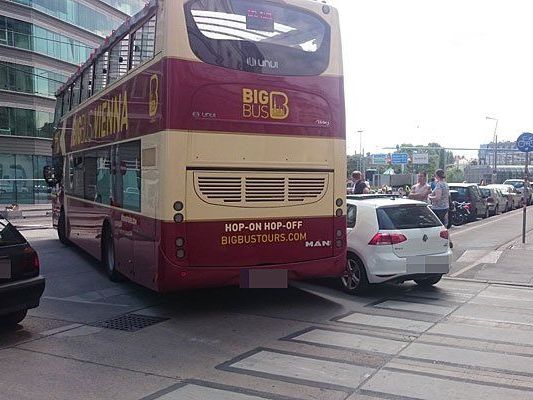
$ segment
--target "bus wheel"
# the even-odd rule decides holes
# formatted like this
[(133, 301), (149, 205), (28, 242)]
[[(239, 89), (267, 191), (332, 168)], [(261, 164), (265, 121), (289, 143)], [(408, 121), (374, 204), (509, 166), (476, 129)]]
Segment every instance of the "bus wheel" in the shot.
[(61, 243), (67, 246), (71, 245), (71, 241), (68, 239), (67, 232), (67, 225), (66, 216), (64, 210), (65, 209), (61, 209), (58, 221), (58, 236)]
[(102, 239), (102, 264), (104, 268), (106, 273), (111, 281), (118, 282), (122, 280), (120, 273), (116, 269), (115, 253), (113, 236), (110, 229), (108, 225), (105, 225), (103, 230)]

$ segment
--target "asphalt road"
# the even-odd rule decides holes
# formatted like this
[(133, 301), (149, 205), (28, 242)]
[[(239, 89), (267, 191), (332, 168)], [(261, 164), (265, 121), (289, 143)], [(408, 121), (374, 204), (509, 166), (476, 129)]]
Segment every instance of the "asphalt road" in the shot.
[[(490, 283), (489, 279), (445, 279), (436, 288), (422, 289), (413, 284), (377, 286), (365, 297), (352, 297), (338, 290), (337, 282), (332, 280), (298, 283), (286, 290), (240, 290), (236, 288), (215, 289), (161, 296), (130, 283), (110, 283), (95, 260), (73, 248), (62, 246), (45, 220), (22, 231), (39, 253), (47, 286), (40, 308), (31, 311), (30, 316), (14, 331), (0, 331), (0, 399), (258, 400), (258, 399), (530, 399), (533, 390), (533, 288)], [(458, 272), (485, 257), (495, 257), (490, 253), (519, 237), (513, 213), (452, 229), (457, 261), (451, 274)], [(476, 249), (492, 256), (468, 252)], [(473, 266), (463, 274), (478, 270)]]

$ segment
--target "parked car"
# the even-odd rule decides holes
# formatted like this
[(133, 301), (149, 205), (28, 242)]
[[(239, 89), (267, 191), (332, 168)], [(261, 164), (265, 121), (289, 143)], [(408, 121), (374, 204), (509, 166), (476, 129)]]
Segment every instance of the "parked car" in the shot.
[(528, 182), (526, 183), (524, 179), (509, 179), (503, 182), (503, 184), (510, 185), (512, 185), (515, 189), (522, 197), (522, 201), (524, 201), (524, 195), (525, 189), (526, 187), (528, 192), (527, 201), (527, 205), (531, 205), (533, 202), (533, 189), (530, 183)]
[(489, 209), (489, 215), (493, 216), (501, 213), (502, 212), (506, 211), (507, 199), (501, 192), (498, 188), (492, 188), (485, 186), (480, 186), (479, 188), (482, 195), (485, 200), (487, 205)]
[(39, 273), (39, 260), (38, 255), (16, 228), (7, 221), (0, 219), (0, 327), (15, 325), (23, 320), (26, 316), (27, 310), (38, 306), (45, 286), (45, 280)]
[(347, 188), (346, 189), (347, 194), (353, 194), (355, 186), (353, 181), (352, 180), (348, 180), (346, 184)]
[(347, 201), (347, 209), (348, 231), (347, 235), (348, 257), (346, 271), (341, 280), (343, 290), (355, 294), (364, 291), (369, 285), (388, 281), (397, 282), (413, 280), (419, 285), (427, 286), (436, 284), (444, 274), (449, 273), (451, 254), (447, 230), (426, 203), (383, 195), (364, 195), (362, 196), (350, 196)]
[(521, 202), (521, 196), (512, 185), (502, 184), (491, 184), (486, 187), (499, 189), (502, 194), (507, 200), (507, 211), (510, 211), (519, 207)]
[(489, 215), (489, 209), (487, 206), (486, 202), (481, 193), (477, 184), (471, 183), (449, 183), (449, 189), (457, 191), (456, 201), (466, 203), (465, 206), (470, 210), (471, 221), (473, 221), (477, 218), (487, 218)]

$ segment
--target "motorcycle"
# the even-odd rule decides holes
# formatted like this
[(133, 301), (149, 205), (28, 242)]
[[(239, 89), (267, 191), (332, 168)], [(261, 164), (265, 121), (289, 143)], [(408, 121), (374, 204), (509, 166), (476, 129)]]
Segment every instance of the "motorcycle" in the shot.
[(471, 214), (466, 202), (460, 202), (454, 201), (450, 203), (450, 207), (448, 215), (448, 229), (453, 225), (457, 226), (462, 225), (470, 220), (470, 214)]

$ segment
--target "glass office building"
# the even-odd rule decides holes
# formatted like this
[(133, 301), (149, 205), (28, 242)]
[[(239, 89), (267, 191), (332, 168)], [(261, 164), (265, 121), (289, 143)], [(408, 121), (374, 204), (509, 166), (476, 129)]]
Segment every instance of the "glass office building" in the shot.
[(140, 10), (145, 4), (145, 0), (0, 0), (0, 205), (43, 203), (49, 202), (49, 193), (42, 177), (42, 168), (51, 162), (51, 141), (53, 130), (53, 116), (55, 104), (55, 92), (112, 30), (117, 28), (126, 18)]

